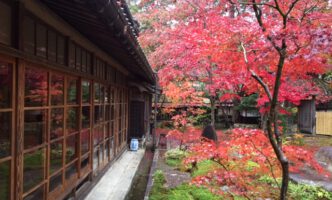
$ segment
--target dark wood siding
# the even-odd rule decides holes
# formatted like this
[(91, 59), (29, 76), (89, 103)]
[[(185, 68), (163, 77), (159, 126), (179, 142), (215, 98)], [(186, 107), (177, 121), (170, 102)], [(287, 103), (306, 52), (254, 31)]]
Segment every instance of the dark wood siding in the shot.
[(301, 132), (313, 134), (315, 129), (314, 130), (315, 126), (315, 100), (305, 100), (301, 101), (301, 106), (300, 104), (298, 116), (299, 129)]

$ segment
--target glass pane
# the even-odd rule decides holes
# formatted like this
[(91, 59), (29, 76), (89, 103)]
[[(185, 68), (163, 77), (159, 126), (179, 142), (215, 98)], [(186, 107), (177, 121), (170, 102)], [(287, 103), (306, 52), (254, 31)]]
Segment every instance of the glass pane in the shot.
[(99, 127), (95, 127), (93, 133), (93, 142), (94, 146), (98, 144), (99, 131)]
[(12, 26), (12, 10), (10, 6), (3, 2), (0, 2), (0, 28), (1, 26), (0, 33), (0, 43), (7, 44), (5, 45), (9, 45), (11, 44)]
[(104, 153), (104, 161), (107, 162), (108, 162), (109, 154), (108, 156), (109, 148), (109, 141), (107, 141), (105, 142)]
[(24, 39), (24, 51), (33, 54), (35, 54), (35, 25), (34, 20), (30, 19), (32, 18), (25, 17), (24, 20), (24, 35), (23, 33)]
[(50, 145), (50, 174), (51, 174), (56, 171), (62, 167), (62, 163), (63, 147), (63, 140), (58, 141), (54, 142)]
[(82, 107), (82, 127), (83, 129), (91, 127), (90, 126), (90, 108), (89, 106), (86, 106)]
[(82, 72), (87, 72), (86, 61), (86, 55), (87, 55), (85, 50), (82, 49), (82, 63), (81, 61), (82, 65)]
[(69, 46), (69, 67), (74, 68), (75, 68), (75, 55), (76, 57), (75, 50), (75, 45), (74, 43), (70, 43)]
[(110, 119), (110, 109), (111, 109), (110, 105), (107, 105), (105, 108), (105, 121), (109, 121)]
[(70, 79), (68, 80), (68, 84), (67, 93), (68, 91), (67, 98), (67, 102), (71, 104), (76, 104), (78, 103), (77, 99), (78, 89), (77, 91), (78, 87), (78, 81), (75, 79)]
[(46, 58), (46, 51), (47, 35), (47, 31), (46, 27), (40, 24), (37, 24), (36, 27), (36, 43), (37, 47), (36, 51), (36, 55), (41, 57)]
[(23, 186), (24, 192), (26, 192), (43, 181), (44, 177), (44, 169), (45, 151), (44, 149), (40, 149), (24, 155), (23, 180)]
[(42, 186), (36, 190), (25, 197), (24, 200), (40, 200), (44, 199), (44, 185)]
[(96, 145), (100, 143), (102, 141), (103, 137), (103, 126), (99, 127), (94, 128), (94, 133), (93, 137), (94, 141), (94, 145)]
[(84, 130), (86, 131), (82, 131), (81, 134), (81, 155), (85, 154), (85, 153), (89, 152), (89, 147), (90, 135), (88, 130)]
[(104, 125), (104, 139), (108, 138), (110, 133), (109, 129), (110, 131), (109, 127), (109, 123), (108, 123)]
[(96, 149), (93, 154), (93, 171), (95, 171), (98, 167), (98, 163), (99, 149)]
[(110, 103), (110, 99), (109, 95), (110, 95), (108, 87), (105, 88), (105, 92), (104, 99), (105, 103)]
[(100, 84), (98, 83), (94, 83), (94, 96), (95, 94), (94, 98), (94, 102), (96, 103), (100, 103), (101, 97)]
[(99, 162), (100, 164), (103, 163), (104, 159), (104, 151), (103, 144), (101, 144), (100, 147), (100, 152), (99, 150), (100, 154), (100, 156), (99, 159), (100, 157)]
[(95, 124), (99, 123), (103, 121), (103, 106), (94, 106), (94, 122)]
[(67, 166), (66, 171), (65, 175), (66, 179), (68, 179), (77, 173), (77, 164), (76, 162), (74, 163), (68, 167)]
[(82, 61), (81, 52), (81, 48), (77, 46), (76, 47), (76, 58), (75, 56), (76, 68), (77, 70), (81, 70), (81, 59)]
[(114, 134), (113, 135), (114, 131), (114, 126), (112, 120), (110, 123), (110, 133), (109, 134), (111, 138)]
[(68, 163), (78, 157), (77, 154), (78, 137), (78, 134), (77, 134), (67, 137), (66, 142), (66, 163)]
[(0, 159), (11, 155), (11, 125), (12, 127), (11, 118), (11, 114), (10, 112), (6, 112), (4, 113), (0, 112)]
[(47, 105), (47, 96), (48, 88), (47, 73), (42, 71), (37, 70), (28, 68), (26, 68), (25, 73), (25, 105), (26, 107), (35, 106), (43, 106)]
[(47, 45), (48, 51), (48, 60), (53, 61), (51, 62), (56, 62), (56, 33), (54, 31), (48, 30), (48, 37), (47, 42), (48, 40), (48, 47)]
[(89, 53), (87, 53), (87, 72), (90, 73), (91, 73), (91, 54)]
[(111, 113), (111, 120), (114, 120), (115, 118), (114, 119), (115, 115), (115, 107), (113, 104), (111, 107), (111, 111), (110, 109)]
[(78, 131), (78, 108), (70, 108), (69, 110), (68, 108), (67, 114), (67, 118), (66, 123), (67, 123), (66, 125), (67, 133), (70, 133)]
[(90, 82), (88, 81), (82, 81), (82, 103), (90, 103)]
[(10, 195), (10, 161), (5, 161), (7, 162), (0, 163), (0, 199), (4, 199), (5, 200), (9, 199)]
[(63, 105), (64, 101), (64, 77), (59, 75), (54, 75), (54, 73), (51, 77), (51, 92), (50, 90), (51, 96), (51, 104), (54, 105)]
[(10, 64), (0, 62), (0, 103), (0, 108), (10, 108), (12, 99), (11, 100), (12, 82), (12, 68), (8, 65)]
[(64, 110), (61, 108), (51, 109), (51, 131), (50, 136), (51, 140), (58, 138), (62, 136), (63, 136), (63, 132), (64, 114)]
[(57, 188), (58, 187), (62, 185), (62, 172), (59, 173), (55, 175), (50, 178), (49, 190), (50, 192)]
[(33, 147), (44, 143), (46, 134), (46, 130), (47, 112), (44, 110), (31, 110), (29, 111), (25, 111), (24, 120), (24, 147), (25, 149)]
[(110, 157), (113, 157), (114, 153), (114, 148), (113, 150), (114, 146), (114, 139), (115, 138), (111, 137), (109, 143), (110, 141), (109, 150)]
[(105, 99), (104, 95), (105, 97), (105, 87), (106, 86), (102, 85), (100, 87), (101, 94), (100, 98), (102, 103), (103, 103)]
[(58, 35), (57, 40), (57, 63), (61, 64), (65, 64), (65, 41), (64, 37)]
[(89, 166), (89, 156), (85, 157), (87, 158), (82, 158), (81, 165), (81, 169), (83, 169), (88, 166)]

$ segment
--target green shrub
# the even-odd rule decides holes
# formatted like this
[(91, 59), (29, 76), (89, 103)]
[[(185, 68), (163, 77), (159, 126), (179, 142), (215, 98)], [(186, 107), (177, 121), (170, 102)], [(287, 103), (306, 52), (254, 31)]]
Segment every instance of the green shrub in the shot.
[(158, 170), (154, 173), (153, 178), (153, 186), (151, 190), (151, 192), (149, 198), (151, 200), (168, 200), (167, 196), (168, 194), (168, 189), (165, 188), (164, 185), (166, 182), (165, 176), (161, 170)]
[(202, 187), (192, 186), (194, 185), (183, 184), (171, 190), (170, 191), (169, 198), (167, 199), (172, 200), (218, 200), (222, 199), (221, 196), (218, 196), (212, 193), (207, 189)]
[[(302, 184), (298, 184), (291, 181), (289, 183), (288, 192), (290, 199), (299, 200), (297, 199), (306, 200), (332, 200), (332, 192), (329, 192), (320, 187)], [(261, 182), (266, 183), (276, 188), (277, 188), (276, 184), (273, 178), (268, 176), (263, 176), (258, 180)], [(281, 183), (281, 179), (279, 177), (277, 180), (279, 184)]]
[(165, 154), (166, 164), (168, 164), (170, 166), (175, 167), (179, 167), (181, 165), (182, 161), (186, 156), (186, 152), (181, 150), (177, 148), (176, 149), (172, 149), (167, 151)]
[(291, 182), (290, 181), (289, 187), (289, 191), (290, 197), (294, 199), (309, 200), (332, 200), (332, 192), (329, 192), (320, 187), (310, 186), (311, 185), (298, 184)]
[(199, 162), (197, 165), (197, 169), (192, 172), (192, 177), (195, 177), (205, 175), (212, 171), (221, 167), (219, 164), (211, 160), (206, 160)]
[(221, 200), (222, 198), (210, 192), (208, 189), (187, 184), (183, 184), (172, 189), (168, 189), (163, 186), (166, 182), (165, 176), (161, 170), (157, 170), (154, 174), (153, 179), (153, 185), (149, 198), (151, 200)]

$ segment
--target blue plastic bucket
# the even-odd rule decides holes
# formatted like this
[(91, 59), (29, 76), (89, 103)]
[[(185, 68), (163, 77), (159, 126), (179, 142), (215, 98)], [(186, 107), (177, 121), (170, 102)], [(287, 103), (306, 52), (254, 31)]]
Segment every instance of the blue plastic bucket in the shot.
[(135, 151), (137, 151), (139, 147), (139, 144), (138, 139), (131, 139), (130, 146), (130, 150)]

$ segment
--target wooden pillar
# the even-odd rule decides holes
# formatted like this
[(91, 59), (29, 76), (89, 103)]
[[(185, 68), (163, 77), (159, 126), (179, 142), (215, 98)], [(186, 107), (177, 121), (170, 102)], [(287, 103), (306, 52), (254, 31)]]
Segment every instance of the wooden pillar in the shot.
[(23, 160), (24, 132), (24, 77), (24, 64), (25, 64), (22, 60), (18, 59), (17, 66), (17, 86), (17, 103), (16, 101), (17, 108), (16, 112), (17, 120), (16, 134), (15, 153), (15, 186), (15, 199), (20, 200), (22, 199), (23, 191)]

